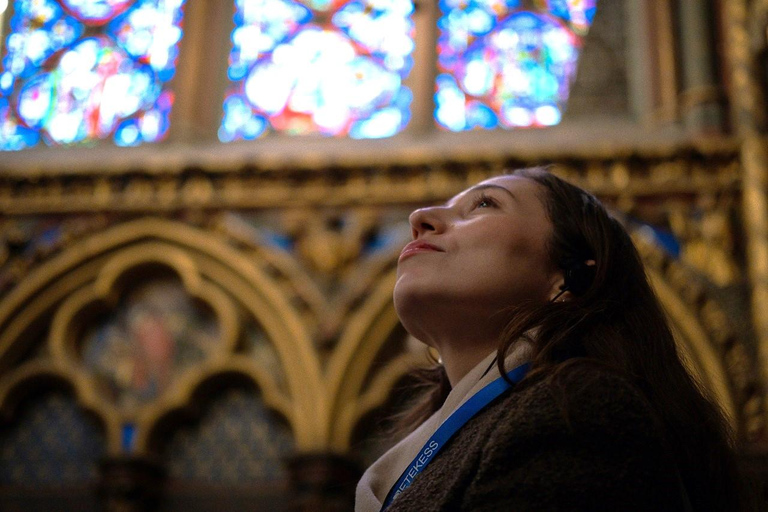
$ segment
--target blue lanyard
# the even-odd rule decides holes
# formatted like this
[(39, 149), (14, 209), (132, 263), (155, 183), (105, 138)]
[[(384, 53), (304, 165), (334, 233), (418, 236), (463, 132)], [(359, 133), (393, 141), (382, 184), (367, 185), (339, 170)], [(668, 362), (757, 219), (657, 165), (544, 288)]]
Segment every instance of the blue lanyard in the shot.
[[(511, 387), (508, 381), (504, 377), (500, 377), (488, 384), (475, 394), (445, 420), (425, 444), (414, 459), (405, 470), (389, 492), (380, 511), (384, 511), (399, 494), (411, 485), (415, 477), (431, 462), (434, 457), (453, 436), (474, 416)], [(529, 370), (530, 364), (526, 363), (508, 372), (507, 376), (512, 383), (519, 383)]]

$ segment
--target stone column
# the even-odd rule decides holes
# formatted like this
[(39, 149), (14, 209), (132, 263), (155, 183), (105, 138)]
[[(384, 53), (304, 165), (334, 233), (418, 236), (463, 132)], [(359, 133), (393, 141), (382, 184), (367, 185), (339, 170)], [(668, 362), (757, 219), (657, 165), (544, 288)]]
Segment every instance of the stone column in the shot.
[(440, 14), (437, 1), (418, 0), (414, 2), (415, 10), (413, 17), (417, 35), (413, 56), (414, 69), (420, 69), (419, 73), (412, 71), (406, 81), (413, 91), (412, 112), (410, 123), (406, 129), (409, 133), (419, 136), (428, 135), (434, 131), (434, 119), (433, 115), (435, 107), (434, 96), (437, 71), (437, 41), (438, 37), (437, 20)]
[(166, 474), (165, 470), (159, 462), (143, 457), (133, 457), (128, 456), (105, 459), (101, 464), (101, 481), (99, 487), (99, 496), (101, 504), (101, 509), (105, 512), (150, 512), (156, 509), (159, 503)]
[(680, 115), (687, 130), (693, 134), (717, 134), (723, 132), (724, 118), (721, 93), (718, 83), (717, 68), (717, 60), (714, 41), (716, 32), (713, 17), (713, 6), (711, 0), (678, 0), (681, 65)]

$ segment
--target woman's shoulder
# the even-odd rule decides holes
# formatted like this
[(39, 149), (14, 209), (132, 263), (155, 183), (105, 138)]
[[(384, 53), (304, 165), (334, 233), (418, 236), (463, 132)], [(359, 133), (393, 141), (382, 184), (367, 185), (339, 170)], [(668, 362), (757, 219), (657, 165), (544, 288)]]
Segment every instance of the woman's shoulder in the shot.
[(624, 510), (629, 511), (652, 510), (662, 511), (681, 510), (677, 480), (666, 443), (651, 408), (638, 385), (630, 378), (602, 365), (588, 361), (570, 361), (554, 371), (531, 374), (531, 379), (497, 403), (485, 424), (487, 429), (474, 477), (465, 493), (466, 510), (480, 511), (491, 510)]
[(531, 381), (523, 384), (517, 392), (511, 394), (506, 400), (514, 403), (513, 407), (503, 407), (508, 418), (525, 417), (528, 423), (535, 420), (565, 425), (572, 429), (588, 428), (593, 430), (597, 427), (626, 429), (636, 432), (638, 428), (653, 428), (656, 432), (659, 427), (653, 407), (644, 394), (638, 382), (617, 370), (593, 360), (582, 358), (567, 361), (557, 367), (531, 375)]
[(540, 370), (534, 370), (523, 382), (520, 393), (532, 395), (552, 394), (598, 402), (621, 400), (636, 401), (644, 401), (639, 381), (631, 376), (615, 368), (596, 360), (585, 358), (573, 358), (553, 367)]

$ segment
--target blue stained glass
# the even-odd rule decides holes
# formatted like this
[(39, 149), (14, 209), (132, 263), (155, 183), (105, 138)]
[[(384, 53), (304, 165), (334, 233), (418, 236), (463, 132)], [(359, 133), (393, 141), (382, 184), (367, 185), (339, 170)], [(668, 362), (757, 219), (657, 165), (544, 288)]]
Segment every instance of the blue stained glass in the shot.
[(444, 14), (438, 21), (438, 26), (441, 30), (439, 50), (439, 58), (455, 59), (457, 55), (466, 50), (469, 45), (475, 38), (486, 35), (496, 26), (497, 20), (506, 16), (520, 7), (520, 0), (440, 0), (440, 6)]
[(232, 33), (233, 49), (230, 55), (230, 68), (229, 75), (231, 80), (238, 80), (243, 78), (247, 73), (249, 67), (267, 52), (271, 52), (278, 45), (284, 42), (286, 38), (294, 34), (301, 25), (312, 19), (312, 12), (303, 5), (285, 0), (236, 0), (237, 9), (235, 18), (236, 26)]
[(317, 11), (326, 11), (330, 9), (335, 5), (344, 3), (343, 1), (339, 2), (338, 0), (309, 0), (306, 2), (308, 6)]
[(518, 2), (441, 0), (440, 4), (443, 14), (439, 20), (438, 61), (439, 76), (436, 83), (435, 118), (439, 125), (451, 131), (460, 131), (478, 128), (550, 126), (560, 122), (572, 79), (575, 73), (581, 41), (578, 33), (586, 33), (594, 13), (594, 0), (561, 2), (538, 0), (544, 13), (521, 10)]
[(154, 75), (148, 66), (133, 61), (120, 49), (109, 45), (105, 38), (89, 38), (83, 40), (62, 55), (56, 68), (48, 72), (44, 72), (27, 81), (20, 91), (18, 113), (20, 120), (28, 127), (38, 129), (45, 127), (45, 134), (53, 143), (66, 144), (82, 141), (90, 135), (102, 138), (111, 134), (119, 120), (132, 115), (157, 99), (159, 91), (155, 84)]
[(72, 15), (90, 24), (95, 24), (102, 23), (112, 18), (126, 9), (134, 0), (59, 0), (64, 8)]
[(19, 101), (19, 112), (20, 116), (27, 126), (34, 129), (40, 128), (48, 115), (51, 107), (54, 85), (52, 82), (50, 72), (30, 79), (21, 91)]
[(498, 117), (492, 109), (483, 103), (476, 101), (470, 101), (467, 106), (467, 124), (471, 127), (492, 128), (498, 125)]
[(36, 145), (41, 139), (50, 145), (69, 144), (112, 137), (117, 145), (133, 145), (160, 140), (166, 136), (173, 96), (166, 83), (174, 74), (180, 39), (184, 0), (16, 0), (0, 78), (0, 150), (17, 150)]
[(411, 24), (410, 15), (413, 8), (409, 2), (379, 2), (379, 6), (374, 2), (352, 1), (345, 5), (334, 14), (333, 19), (334, 24), (346, 35), (366, 48), (371, 55), (382, 60), (387, 68), (394, 71), (402, 69), (407, 73), (410, 68), (410, 58), (414, 45), (411, 35)]
[(20, 125), (15, 121), (7, 99), (0, 97), (0, 151), (17, 150), (33, 146), (39, 142), (39, 135), (38, 131)]
[(155, 103), (155, 107), (145, 111), (140, 115), (135, 117), (131, 117), (119, 124), (115, 133), (115, 143), (119, 146), (136, 146), (145, 142), (152, 142), (163, 138), (167, 132), (169, 127), (169, 118), (172, 101), (172, 96), (170, 92), (166, 91), (160, 94), (160, 95)]
[(246, 140), (251, 140), (256, 138), (263, 134), (268, 125), (268, 121), (264, 116), (256, 114), (248, 103), (238, 96), (232, 96), (225, 101), (224, 106), (224, 121), (218, 132), (220, 141), (229, 142), (235, 139), (236, 136)]
[(435, 117), (439, 124), (453, 131), (460, 131), (467, 128), (465, 102), (466, 104), (466, 96), (463, 91), (459, 88), (453, 76), (446, 74), (437, 76), (436, 109)]
[[(32, 400), (24, 402), (16, 409), (14, 423), (0, 427), (0, 485), (32, 489), (49, 488), (61, 488), (67, 485), (81, 486), (97, 483), (99, 460), (105, 456), (106, 439), (102, 427), (91, 418), (86, 416), (73, 398), (57, 391), (48, 391)], [(33, 505), (29, 509), (40, 508)], [(10, 509), (4, 505), (3, 510)]]
[(575, 32), (579, 34), (586, 34), (593, 20), (596, 10), (596, 0), (546, 0), (547, 6), (551, 14), (568, 21)]
[(397, 96), (390, 107), (384, 108), (374, 112), (366, 119), (352, 123), (349, 132), (349, 136), (356, 139), (365, 138), (380, 138), (393, 136), (399, 131), (400, 127), (404, 125), (408, 122), (412, 97), (411, 91), (405, 88), (401, 88)]
[(135, 447), (136, 433), (136, 428), (135, 424), (131, 423), (126, 423), (122, 425), (121, 438), (121, 448), (124, 453), (129, 453), (133, 452)]
[[(237, 0), (236, 27), (233, 32), (228, 77), (234, 82), (224, 101), (224, 115), (219, 131), (219, 140), (251, 139), (272, 131), (294, 134), (315, 133), (369, 138), (391, 136), (402, 130), (409, 120), (410, 92), (401, 84), (412, 67), (413, 37), (412, 2), (404, 0), (365, 0), (341, 1)], [(324, 21), (315, 20), (322, 11)]]
[(14, 14), (10, 22), (10, 34), (7, 39), (5, 56), (3, 60), (4, 73), (0, 85), (0, 90), (5, 96), (9, 93), (17, 79), (27, 78), (39, 68), (57, 51), (69, 45), (82, 35), (84, 28), (83, 24), (65, 15), (60, 6), (53, 0), (18, 0), (15, 5)]
[(175, 71), (175, 64), (178, 54), (178, 45), (182, 36), (181, 24), (183, 0), (152, 0), (137, 3), (136, 7), (111, 22), (107, 32), (135, 59), (148, 64), (157, 72), (159, 80), (164, 82), (171, 79)]

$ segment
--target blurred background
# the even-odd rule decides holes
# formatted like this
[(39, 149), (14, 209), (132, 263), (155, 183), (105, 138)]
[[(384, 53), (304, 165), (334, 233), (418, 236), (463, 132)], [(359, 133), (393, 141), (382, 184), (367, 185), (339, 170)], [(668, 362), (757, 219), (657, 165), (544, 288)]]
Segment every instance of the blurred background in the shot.
[(643, 256), (650, 278), (674, 325), (681, 352), (704, 389), (719, 401), (734, 430), (741, 465), (759, 493), (768, 490), (768, 161), (765, 118), (768, 89), (768, 0), (0, 0), (0, 509), (5, 510), (265, 510), (351, 511), (355, 483), (363, 471), (392, 441), (386, 434), (393, 414), (413, 396), (407, 372), (430, 362), (424, 347), (402, 330), (391, 303), (397, 255), (410, 236), (407, 214), (416, 206), (443, 201), (473, 183), (513, 168), (554, 163), (554, 172), (595, 193), (626, 222)]

